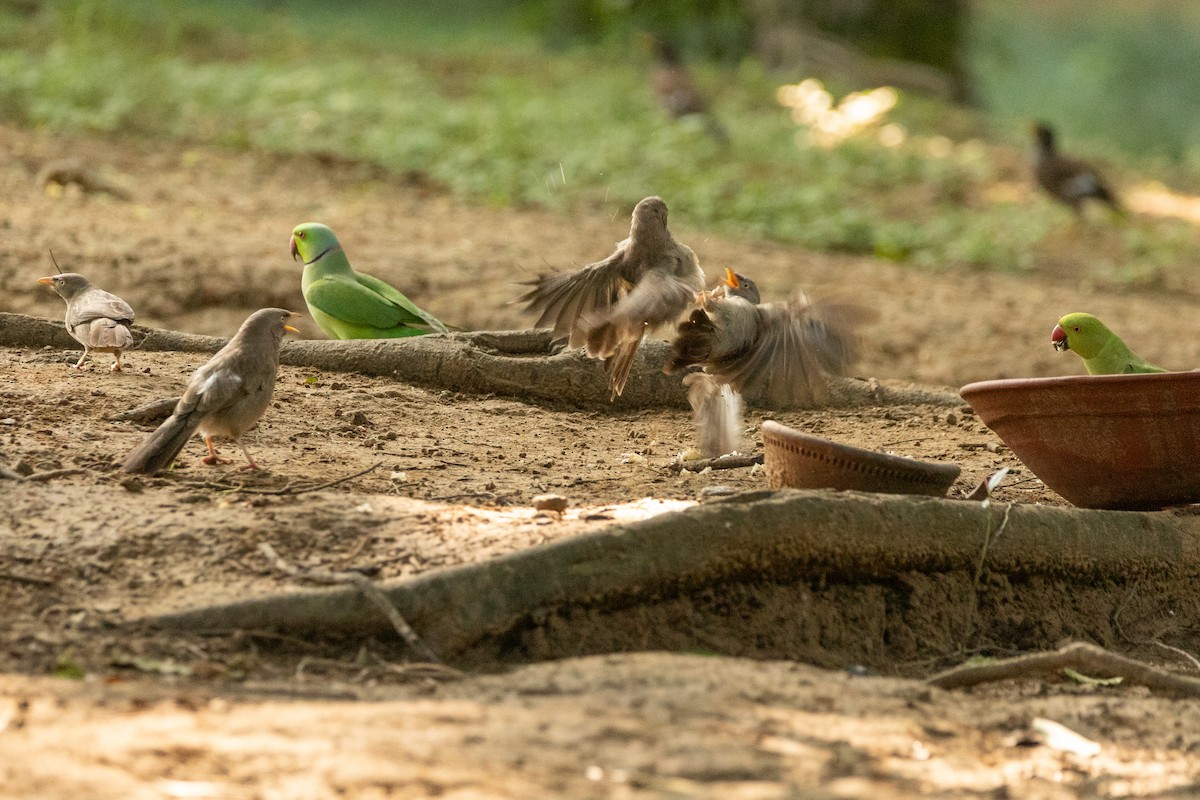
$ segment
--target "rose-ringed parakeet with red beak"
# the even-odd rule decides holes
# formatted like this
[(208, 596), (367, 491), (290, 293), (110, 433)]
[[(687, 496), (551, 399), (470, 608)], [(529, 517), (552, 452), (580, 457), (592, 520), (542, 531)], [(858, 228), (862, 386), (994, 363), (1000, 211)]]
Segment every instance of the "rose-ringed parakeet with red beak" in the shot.
[(1092, 314), (1079, 312), (1063, 316), (1052, 331), (1052, 344), (1057, 351), (1073, 350), (1082, 358), (1089, 374), (1095, 375), (1135, 373), (1159, 373), (1168, 371), (1148, 362), (1130, 350), (1121, 339)]
[(293, 230), (290, 247), (293, 258), (303, 262), (302, 291), (308, 308), (315, 322), (331, 339), (395, 338), (448, 332), (448, 327), (434, 316), (415, 305), (403, 294), (382, 280), (354, 270), (334, 232), (323, 224), (310, 222), (299, 225)]

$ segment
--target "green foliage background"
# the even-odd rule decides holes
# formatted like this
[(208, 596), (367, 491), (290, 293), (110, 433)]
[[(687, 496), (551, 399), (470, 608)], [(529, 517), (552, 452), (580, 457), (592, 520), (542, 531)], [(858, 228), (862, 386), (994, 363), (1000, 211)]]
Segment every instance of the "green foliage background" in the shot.
[[(256, 3), (129, 0), (46, 0), (32, 12), (0, 4), (0, 116), (14, 123), (60, 131), (152, 136), (277, 152), (327, 152), (378, 164), (397, 173), (421, 172), (450, 191), (482, 203), (626, 209), (647, 193), (660, 193), (693, 224), (734, 235), (767, 237), (819, 249), (871, 254), (927, 268), (955, 265), (1008, 270), (1031, 269), (1037, 243), (1070, 215), (1041, 200), (1034, 206), (988, 199), (998, 173), (984, 141), (1026, 147), (1028, 118), (1047, 118), (1061, 127), (1069, 143), (1117, 164), (1189, 183), (1200, 162), (1197, 140), (1200, 86), (1186, 69), (1200, 49), (1198, 28), (1173, 24), (1170, 3), (1130, 14), (1115, 4), (1082, 19), (1057, 10), (1029, 17), (1030, 4), (978, 3), (969, 61), (990, 116), (907, 95), (889, 117), (913, 134), (902, 147), (883, 147), (873, 135), (849, 139), (833, 149), (811, 146), (774, 97), (778, 84), (804, 76), (769, 75), (747, 52), (748, 24), (736, 0), (550, 2), (402, 4), (368, 0), (344, 4), (283, 0)], [(728, 151), (710, 139), (697, 121), (672, 122), (657, 109), (645, 78), (650, 63), (635, 34), (640, 29), (671, 30), (690, 54), (716, 53), (718, 60), (695, 59), (692, 67), (734, 140)], [(1123, 235), (1119, 274), (1143, 277), (1195, 257), (1195, 239), (1169, 227), (1159, 232), (1130, 227)], [(952, 147), (930, 148), (929, 137), (946, 135)]]

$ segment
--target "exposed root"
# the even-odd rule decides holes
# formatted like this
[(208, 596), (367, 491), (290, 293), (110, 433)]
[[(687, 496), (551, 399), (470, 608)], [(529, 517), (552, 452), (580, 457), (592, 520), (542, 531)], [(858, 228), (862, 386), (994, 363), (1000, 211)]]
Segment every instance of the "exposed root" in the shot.
[(279, 570), (293, 577), (320, 583), (333, 584), (351, 584), (383, 612), (394, 629), (416, 654), (425, 661), (441, 664), (440, 660), (425, 644), (396, 608), (373, 582), (363, 574), (353, 571), (335, 572), (324, 570), (311, 570), (303, 571), (283, 560), (269, 543), (259, 543), (259, 549), (272, 563)]
[(1190, 697), (1200, 697), (1200, 679), (1180, 675), (1110, 651), (1091, 643), (1075, 642), (1054, 651), (1028, 654), (979, 664), (965, 664), (945, 671), (931, 677), (926, 682), (942, 689), (965, 688), (984, 683), (1006, 680), (1039, 678), (1046, 679), (1061, 677), (1067, 668), (1089, 676), (1121, 677), (1124, 683), (1143, 686), (1150, 690)]

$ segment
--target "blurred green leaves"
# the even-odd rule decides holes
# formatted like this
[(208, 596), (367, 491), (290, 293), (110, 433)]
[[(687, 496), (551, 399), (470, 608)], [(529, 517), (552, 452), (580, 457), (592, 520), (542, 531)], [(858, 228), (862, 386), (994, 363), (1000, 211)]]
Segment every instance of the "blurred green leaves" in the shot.
[(1200, 164), (1200, 80), (1195, 79), (1200, 56), (1200, 5), (1178, 2), (1131, 3), (1103, 0), (1038, 4), (1006, 1), (975, 4), (974, 44), (969, 48), (972, 76), (981, 99), (989, 110), (1011, 120), (1043, 119), (1058, 127), (1066, 142), (1093, 149), (1103, 148)]
[[(639, 198), (661, 193), (687, 224), (733, 235), (768, 237), (817, 249), (872, 255), (925, 268), (959, 265), (1006, 270), (1030, 269), (1038, 242), (1070, 216), (1043, 203), (1034, 207), (987, 196), (998, 176), (982, 145), (968, 139), (984, 125), (978, 117), (905, 95), (887, 118), (914, 132), (904, 142), (883, 147), (873, 128), (830, 148), (810, 145), (774, 97), (779, 79), (748, 58), (729, 68), (696, 62), (693, 72), (732, 136), (732, 149), (724, 149), (691, 120), (673, 121), (658, 109), (647, 83), (648, 55), (620, 37), (549, 53), (513, 10), (486, 13), (465, 0), (430, 8), (365, 0), (351, 4), (277, 0), (254, 3), (129, 0), (46, 0), (35, 17), (16, 19), (0, 36), (0, 115), (13, 122), (56, 130), (132, 133), (269, 151), (330, 153), (379, 165), (398, 174), (421, 174), (448, 190), (479, 202), (627, 212)], [(1119, 279), (1147, 282), (1169, 261), (1191, 255), (1197, 246), (1187, 235), (1164, 238), (1152, 230), (1124, 237), (1129, 262), (1113, 268)], [(624, 0), (595, 0), (619, 13)], [(944, 127), (959, 143), (935, 135)]]

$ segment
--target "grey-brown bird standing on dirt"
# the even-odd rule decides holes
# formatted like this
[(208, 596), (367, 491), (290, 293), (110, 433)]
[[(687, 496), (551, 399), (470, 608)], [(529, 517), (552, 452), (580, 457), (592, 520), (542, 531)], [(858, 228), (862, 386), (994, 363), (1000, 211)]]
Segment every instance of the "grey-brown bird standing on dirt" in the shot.
[(241, 326), (232, 339), (205, 364), (194, 372), (187, 388), (177, 403), (172, 414), (128, 456), (122, 467), (124, 472), (154, 474), (170, 465), (195, 431), (199, 430), (206, 442), (210, 454), (200, 460), (207, 464), (230, 463), (218, 456), (212, 440), (214, 436), (225, 436), (238, 444), (247, 459), (249, 470), (259, 468), (239, 438), (254, 426), (269, 405), (276, 380), (280, 342), (286, 331), (299, 332), (285, 322), (299, 314), (280, 308), (266, 308), (253, 313)]
[(62, 273), (40, 278), (36, 282), (52, 287), (66, 302), (65, 325), (70, 335), (84, 346), (84, 352), (74, 367), (79, 370), (91, 352), (113, 353), (115, 359), (109, 371), (117, 372), (122, 370), (121, 352), (135, 343), (131, 328), (134, 318), (134, 311), (124, 300), (95, 286), (83, 275), (76, 273)]
[(655, 63), (651, 79), (653, 89), (660, 105), (668, 114), (677, 119), (697, 114), (703, 122), (706, 130), (713, 139), (725, 146), (730, 140), (727, 130), (713, 114), (706, 99), (699, 89), (676, 47), (670, 42), (658, 36), (649, 35)]
[(517, 299), (539, 315), (536, 327), (551, 327), (556, 338), (568, 338), (570, 347), (585, 346), (589, 356), (604, 359), (613, 398), (623, 393), (635, 355), (646, 329), (676, 322), (695, 302), (698, 293), (704, 290), (705, 277), (692, 249), (676, 241), (667, 228), (668, 208), (662, 199), (654, 195), (641, 200), (634, 209), (629, 237), (619, 243), (611, 256), (571, 273), (548, 273), (533, 281), (534, 289)]
[(1034, 124), (1035, 139), (1036, 143), (1033, 161), (1035, 176), (1038, 184), (1055, 199), (1069, 206), (1078, 214), (1082, 213), (1083, 203), (1089, 199), (1094, 199), (1106, 204), (1119, 213), (1122, 209), (1114, 193), (1095, 169), (1087, 163), (1061, 155), (1058, 151), (1054, 132), (1046, 124)]
[(663, 370), (670, 374), (691, 366), (700, 366), (718, 382), (728, 384), (749, 401), (776, 408), (812, 406), (828, 398), (828, 375), (844, 374), (857, 356), (858, 341), (853, 324), (867, 313), (851, 306), (812, 303), (804, 295), (786, 302), (761, 304), (757, 286), (745, 277), (726, 269), (724, 291), (706, 292), (699, 307), (678, 327), (670, 358)]

